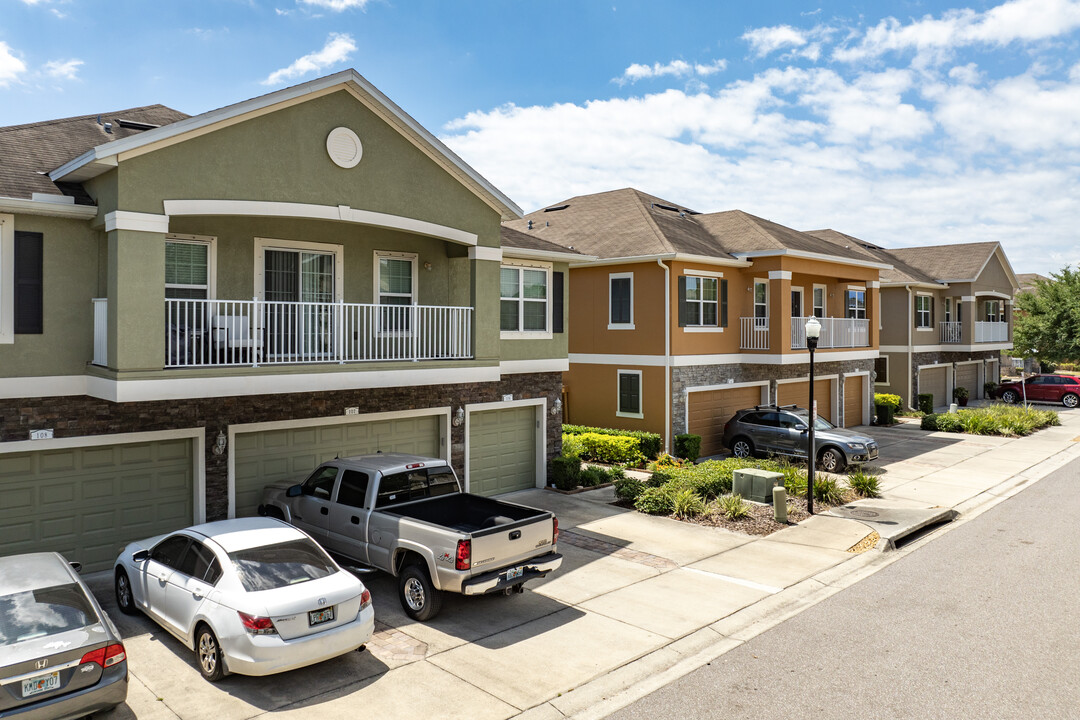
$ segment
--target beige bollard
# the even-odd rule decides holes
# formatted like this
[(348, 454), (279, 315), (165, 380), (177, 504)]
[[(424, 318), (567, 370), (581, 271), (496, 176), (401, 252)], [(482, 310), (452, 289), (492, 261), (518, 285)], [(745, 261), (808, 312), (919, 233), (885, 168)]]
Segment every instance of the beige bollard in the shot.
[(776, 522), (786, 524), (788, 520), (787, 515), (787, 509), (786, 490), (783, 485), (778, 485), (773, 488), (772, 492), (774, 509), (774, 517)]

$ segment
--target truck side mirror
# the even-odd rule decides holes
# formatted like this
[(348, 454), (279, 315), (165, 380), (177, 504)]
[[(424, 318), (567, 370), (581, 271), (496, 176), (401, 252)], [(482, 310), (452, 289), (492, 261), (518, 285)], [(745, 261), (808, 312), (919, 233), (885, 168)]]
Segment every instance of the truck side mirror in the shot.
[(287, 497), (297, 497), (303, 494), (303, 490), (302, 485), (298, 484), (292, 486), (287, 489), (286, 494)]

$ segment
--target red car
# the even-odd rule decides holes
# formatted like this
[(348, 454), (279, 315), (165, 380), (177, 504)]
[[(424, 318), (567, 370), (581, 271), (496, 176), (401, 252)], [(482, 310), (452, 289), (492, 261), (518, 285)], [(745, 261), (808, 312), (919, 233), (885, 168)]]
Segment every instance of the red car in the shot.
[(1022, 402), (1025, 398), (1029, 402), (1041, 402), (1060, 403), (1069, 408), (1076, 408), (1080, 403), (1080, 378), (1075, 376), (1051, 374), (1043, 374), (1028, 377), (1022, 382), (1005, 382), (996, 389), (995, 396), (1007, 403)]

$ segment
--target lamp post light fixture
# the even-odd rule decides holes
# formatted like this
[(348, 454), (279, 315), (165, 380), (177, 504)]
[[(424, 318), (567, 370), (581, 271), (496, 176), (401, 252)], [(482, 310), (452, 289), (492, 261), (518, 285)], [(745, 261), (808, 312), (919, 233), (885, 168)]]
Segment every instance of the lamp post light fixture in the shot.
[(814, 514), (813, 504), (814, 498), (814, 481), (816, 457), (815, 438), (815, 428), (817, 417), (816, 406), (814, 398), (814, 356), (821, 330), (821, 323), (812, 315), (805, 324), (806, 341), (809, 352), (809, 406), (808, 451), (807, 500), (807, 507), (810, 515)]

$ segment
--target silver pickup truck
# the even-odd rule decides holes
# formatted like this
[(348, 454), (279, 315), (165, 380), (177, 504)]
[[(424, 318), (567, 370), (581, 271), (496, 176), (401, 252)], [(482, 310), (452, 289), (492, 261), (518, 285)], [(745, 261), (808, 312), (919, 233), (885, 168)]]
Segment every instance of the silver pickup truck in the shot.
[(456, 475), (445, 460), (392, 453), (339, 458), (322, 464), (301, 485), (276, 484), (265, 487), (259, 514), (280, 518), (304, 530), (333, 554), (396, 575), (402, 607), (411, 618), (422, 621), (435, 617), (441, 607), (443, 591), (469, 595), (520, 592), (525, 581), (544, 576), (560, 567), (563, 557), (557, 553), (558, 522), (552, 513), (462, 492)]

